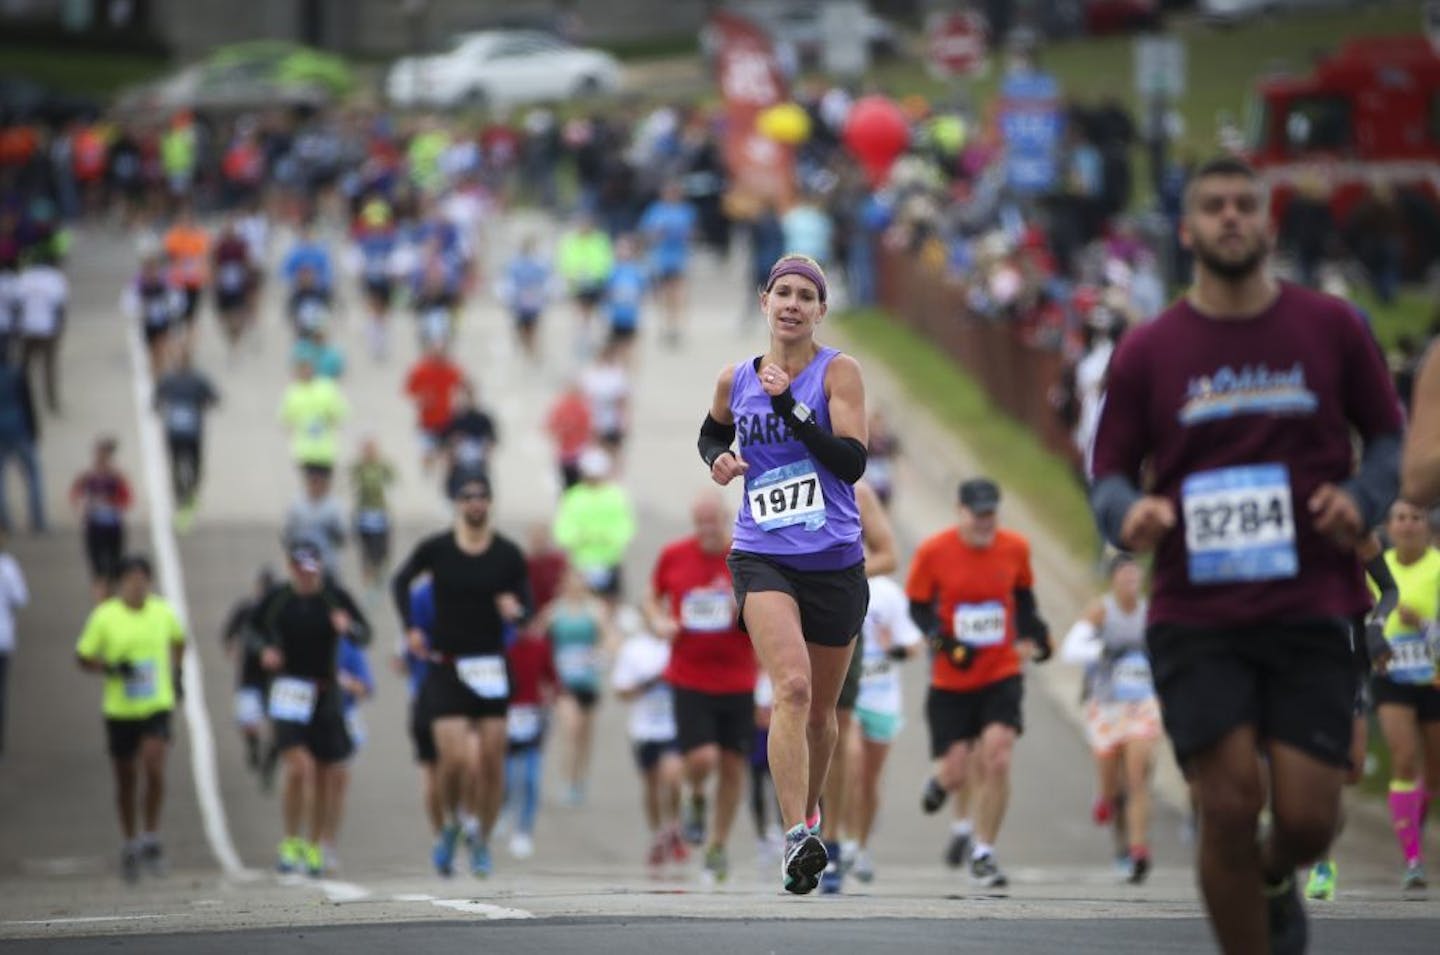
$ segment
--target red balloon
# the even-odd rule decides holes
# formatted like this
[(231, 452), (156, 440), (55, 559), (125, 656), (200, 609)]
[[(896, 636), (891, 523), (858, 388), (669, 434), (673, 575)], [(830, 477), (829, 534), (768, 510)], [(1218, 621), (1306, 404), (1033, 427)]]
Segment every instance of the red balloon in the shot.
[(887, 96), (871, 95), (862, 98), (855, 103), (848, 114), (842, 136), (847, 146), (865, 168), (873, 184), (878, 186), (883, 183), (894, 161), (907, 146), (909, 139), (909, 127), (901, 108)]

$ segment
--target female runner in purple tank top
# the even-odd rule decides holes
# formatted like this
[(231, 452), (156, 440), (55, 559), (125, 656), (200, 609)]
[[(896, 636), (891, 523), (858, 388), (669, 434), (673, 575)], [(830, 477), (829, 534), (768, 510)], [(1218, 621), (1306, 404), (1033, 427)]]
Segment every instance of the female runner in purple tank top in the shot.
[(742, 477), (746, 496), (738, 512), (729, 564), (741, 620), (773, 685), (775, 697), (768, 742), (771, 771), (787, 831), (782, 874), (785, 890), (801, 895), (814, 890), (828, 859), (821, 839), (819, 803), (837, 737), (837, 701), (869, 600), (854, 483), (865, 473), (867, 428), (863, 380), (856, 360), (815, 342), (815, 331), (826, 313), (826, 279), (817, 263), (805, 256), (785, 255), (774, 264), (759, 297), (771, 337), (765, 354), (724, 368), (717, 381), (710, 411), (700, 431), (699, 450), (717, 485)]

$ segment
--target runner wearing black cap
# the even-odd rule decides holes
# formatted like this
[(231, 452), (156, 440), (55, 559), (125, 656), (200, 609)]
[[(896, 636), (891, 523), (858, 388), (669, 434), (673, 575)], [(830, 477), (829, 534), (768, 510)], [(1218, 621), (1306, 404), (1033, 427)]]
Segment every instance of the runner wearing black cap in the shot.
[[(354, 750), (346, 727), (337, 675), (339, 641), (346, 638), (362, 646), (368, 643), (371, 628), (350, 594), (327, 577), (319, 544), (303, 538), (287, 542), (289, 581), (271, 590), (255, 609), (253, 626), (265, 645), (260, 662), (272, 675), (267, 706), (276, 746), (285, 765), (282, 805), (284, 835), (279, 847), (278, 869), (284, 873), (304, 869), (314, 877), (324, 873), (323, 844), (333, 844), (337, 823), (344, 762)], [(300, 835), (307, 807), (309, 839)]]
[(1001, 887), (1009, 882), (992, 854), (1008, 802), (1011, 757), (1015, 742), (1022, 731), (1023, 661), (1047, 659), (1051, 653), (1048, 628), (1036, 610), (1028, 543), (1022, 535), (998, 527), (999, 487), (991, 480), (977, 476), (959, 486), (959, 519), (956, 526), (933, 535), (920, 545), (913, 558), (906, 587), (912, 618), (929, 640), (933, 651), (931, 684), (925, 706), (936, 773), (927, 783), (921, 804), (926, 812), (937, 811), (949, 792), (962, 788), (968, 771), (975, 773), (975, 830), (969, 866), (972, 882), (983, 887)]
[[(395, 574), (391, 589), (411, 652), (432, 662), (420, 691), (423, 710), (430, 715), (437, 756), (437, 780), (447, 821), (431, 855), (440, 874), (451, 875), (456, 844), (463, 830), (469, 849), (472, 875), (487, 876), (492, 866), (488, 840), (503, 800), (510, 678), (504, 654), (507, 634), (530, 613), (531, 602), (526, 561), (519, 547), (490, 526), (491, 484), (481, 471), (458, 474), (452, 487), (457, 505), (454, 528), (422, 540)], [(427, 571), (431, 577), (436, 618), (428, 642), (411, 615), (411, 586), (416, 578)]]

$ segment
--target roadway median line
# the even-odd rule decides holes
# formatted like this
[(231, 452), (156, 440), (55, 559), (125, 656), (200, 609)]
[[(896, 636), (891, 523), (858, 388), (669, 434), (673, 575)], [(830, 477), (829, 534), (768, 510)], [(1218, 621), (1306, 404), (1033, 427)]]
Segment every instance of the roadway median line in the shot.
[(233, 843), (219, 787), (214, 734), (205, 701), (205, 690), (199, 645), (191, 628), (177, 543), (173, 529), (173, 504), (159, 424), (151, 412), (154, 385), (138, 328), (129, 327), (126, 336), (130, 359), (142, 466), (150, 517), (151, 540), (160, 590), (172, 606), (191, 642), (183, 659), (184, 711), (188, 730), (191, 767), (205, 834), (210, 849), (226, 876), (249, 881), (257, 875), (244, 866)]

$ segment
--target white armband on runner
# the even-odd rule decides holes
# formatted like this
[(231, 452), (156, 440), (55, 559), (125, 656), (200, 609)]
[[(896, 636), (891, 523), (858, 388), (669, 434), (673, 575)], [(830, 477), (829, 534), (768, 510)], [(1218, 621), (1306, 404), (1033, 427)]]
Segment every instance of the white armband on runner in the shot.
[(1066, 634), (1060, 654), (1063, 661), (1071, 664), (1084, 665), (1096, 662), (1101, 658), (1103, 649), (1098, 639), (1098, 631), (1090, 621), (1082, 619), (1076, 622)]

